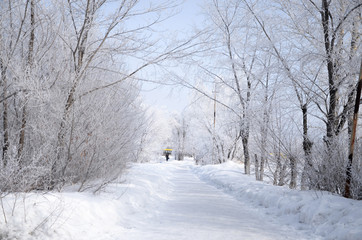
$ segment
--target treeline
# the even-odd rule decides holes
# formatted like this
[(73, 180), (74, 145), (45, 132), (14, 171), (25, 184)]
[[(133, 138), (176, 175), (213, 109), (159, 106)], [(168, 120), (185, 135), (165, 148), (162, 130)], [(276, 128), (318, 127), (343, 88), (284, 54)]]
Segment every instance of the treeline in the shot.
[[(289, 184), (291, 188), (313, 189), (324, 190), (354, 198), (362, 198), (361, 124), (357, 132), (354, 158), (350, 166), (348, 160), (353, 112), (361, 63), (361, 2), (356, 0), (329, 1), (325, 0), (258, 0), (234, 0), (230, 1), (214, 0), (205, 4), (206, 19), (199, 31), (204, 34), (198, 39), (204, 50), (184, 64), (192, 67), (196, 78), (176, 79), (196, 91), (194, 109), (184, 116), (195, 126), (190, 135), (198, 136), (193, 138), (191, 146), (198, 149), (196, 156), (199, 163), (220, 163), (230, 159), (242, 160), (245, 164), (245, 173), (250, 174), (253, 169), (258, 180), (263, 180), (267, 176), (277, 185)], [(198, 141), (200, 135), (205, 141)], [(348, 184), (347, 176), (351, 177)]]
[(1, 110), (0, 151), (0, 189), (2, 193), (37, 190), (60, 189), (65, 185), (77, 184), (79, 191), (92, 187), (96, 191), (119, 176), (128, 162), (138, 160), (147, 141), (148, 121), (139, 96), (140, 85), (135, 77), (137, 73), (150, 65), (159, 63), (177, 51), (166, 46), (162, 49), (155, 47), (156, 39), (152, 39), (152, 26), (163, 20), (161, 13), (174, 5), (172, 1), (142, 6), (138, 1), (130, 0), (118, 1), (96, 0), (43, 0), (7, 0), (0, 2), (0, 68), (1, 72), (0, 95)]

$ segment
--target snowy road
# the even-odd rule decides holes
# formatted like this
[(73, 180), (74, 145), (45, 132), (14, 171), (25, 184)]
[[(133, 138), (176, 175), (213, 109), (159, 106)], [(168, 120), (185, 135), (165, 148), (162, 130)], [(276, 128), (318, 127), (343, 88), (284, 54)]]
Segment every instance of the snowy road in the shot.
[(243, 165), (232, 162), (219, 165), (196, 166), (190, 161), (175, 161), (165, 162), (160, 158), (156, 163), (133, 164), (120, 183), (110, 184), (102, 193), (94, 195), (91, 191), (79, 193), (70, 188), (60, 193), (55, 192), (45, 193), (29, 193), (21, 202), (19, 196), (9, 195), (3, 201), (8, 223), (0, 222), (0, 239), (53, 240), (94, 240), (234, 240), (292, 239), (333, 240), (360, 240), (362, 232), (362, 201), (348, 199), (321, 192), (292, 190), (286, 187), (279, 187), (255, 180), (252, 176), (243, 175)]
[(135, 221), (136, 225), (130, 226), (129, 231), (124, 232), (122, 239), (155, 239), (159, 240), (164, 239), (229, 239), (279, 239), (317, 239), (316, 236), (312, 236), (304, 231), (299, 231), (290, 226), (283, 226), (278, 223), (278, 219), (265, 215), (264, 211), (250, 208), (247, 203), (240, 202), (233, 197), (214, 187), (202, 181), (192, 172), (188, 163), (178, 162), (168, 162), (168, 167), (163, 168), (165, 175), (169, 174), (170, 188), (169, 197), (159, 202), (153, 210), (153, 213), (142, 216), (143, 213), (138, 213), (133, 216), (143, 221)]

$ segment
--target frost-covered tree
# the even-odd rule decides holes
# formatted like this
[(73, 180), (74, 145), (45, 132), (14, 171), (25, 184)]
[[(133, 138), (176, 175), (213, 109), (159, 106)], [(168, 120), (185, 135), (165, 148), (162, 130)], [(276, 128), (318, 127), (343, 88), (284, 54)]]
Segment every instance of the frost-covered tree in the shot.
[[(185, 80), (183, 84), (195, 90), (201, 95), (221, 105), (240, 118), (230, 126), (239, 124), (243, 141), (245, 169), (248, 173), (248, 159), (254, 156), (257, 179), (263, 179), (263, 171), (267, 165), (267, 170), (285, 176), (292, 188), (297, 188), (298, 178), (302, 189), (313, 188), (326, 190), (342, 194), (346, 176), (348, 140), (351, 130), (351, 111), (359, 72), (361, 3), (357, 1), (306, 1), (278, 1), (257, 1), (239, 0), (227, 1), (215, 0), (205, 6), (207, 17), (199, 38), (202, 49), (189, 61), (195, 69), (196, 81)], [(220, 87), (229, 88), (233, 94), (215, 97), (211, 89), (215, 83)], [(354, 162), (353, 171), (358, 172), (360, 162)], [(352, 191), (359, 192), (358, 187)], [(210, 125), (210, 132), (214, 128)], [(212, 147), (207, 150), (213, 152)], [(212, 109), (211, 102), (208, 107)], [(235, 101), (225, 100), (229, 98)]]
[[(303, 113), (303, 147), (306, 155), (305, 160), (304, 174), (308, 176), (309, 183), (318, 188), (340, 193), (342, 188), (346, 156), (340, 154), (350, 133), (350, 127), (346, 126), (351, 116), (351, 110), (357, 77), (360, 51), (359, 28), (362, 4), (357, 1), (323, 1), (274, 1), (276, 9), (280, 10), (280, 17), (286, 24), (284, 29), (290, 36), (285, 36), (280, 40), (289, 44), (291, 50), (296, 57), (291, 58), (280, 52), (275, 51), (285, 69), (291, 73), (289, 77), (292, 81)], [(307, 119), (307, 105), (315, 104), (319, 112), (311, 112), (318, 117), (325, 123), (325, 134), (323, 138), (325, 145), (324, 161), (318, 163), (314, 166), (311, 156), (311, 143), (307, 132), (308, 128), (306, 124)]]
[(139, 97), (140, 86), (137, 76), (148, 66), (157, 64), (174, 56), (180, 57), (183, 50), (189, 42), (169, 45), (165, 44), (157, 45), (157, 39), (153, 37), (153, 26), (168, 17), (168, 10), (175, 6), (175, 1), (154, 2), (147, 5), (135, 0), (113, 1), (109, 0), (43, 1), (28, 0), (24, 1), (11, 0), (0, 2), (0, 23), (1, 113), (1, 160), (2, 166), (0, 173), (2, 191), (28, 191), (34, 189), (47, 189), (60, 188), (66, 184), (79, 184), (79, 191), (91, 187), (98, 190), (118, 176), (124, 169), (127, 162), (139, 160), (149, 128), (149, 119)]

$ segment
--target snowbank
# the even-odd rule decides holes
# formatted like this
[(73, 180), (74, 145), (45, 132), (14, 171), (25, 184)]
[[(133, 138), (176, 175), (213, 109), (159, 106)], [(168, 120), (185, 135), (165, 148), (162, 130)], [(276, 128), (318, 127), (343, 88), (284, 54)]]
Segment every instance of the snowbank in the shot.
[[(346, 199), (323, 192), (303, 191), (290, 190), (286, 187), (279, 187), (264, 183), (255, 181), (253, 176), (247, 176), (243, 174), (243, 166), (233, 162), (212, 166), (196, 166), (190, 161), (177, 162), (179, 161), (163, 162), (158, 161), (153, 163), (141, 164), (134, 164), (122, 182), (108, 186), (105, 191), (97, 195), (87, 192), (79, 193), (71, 190), (61, 193), (48, 193), (12, 194), (2, 198), (4, 214), (0, 210), (0, 239), (8, 240), (13, 239), (26, 240), (45, 239), (66, 239), (87, 240), (92, 239), (117, 240), (124, 236), (128, 239), (138, 239), (132, 236), (143, 229), (146, 234), (158, 214), (162, 215), (162, 203), (168, 202), (174, 191), (173, 177), (179, 169), (189, 168), (205, 182), (212, 184), (263, 214), (267, 214), (282, 225), (290, 225), (305, 232), (313, 232), (323, 239), (353, 240), (362, 239), (362, 201), (357, 201)], [(160, 239), (144, 236), (144, 239)]]
[[(68, 192), (58, 193), (53, 192), (49, 193), (12, 194), (3, 198), (4, 214), (0, 214), (0, 239), (4, 240), (23, 239), (29, 240), (42, 239), (57, 239), (62, 240), (67, 239), (86, 240), (93, 239), (102, 240), (119, 239), (123, 232), (128, 231), (133, 227), (147, 221), (147, 216), (154, 214), (161, 199), (167, 199), (170, 193), (170, 187), (168, 179), (171, 175), (173, 171), (165, 171), (166, 164), (147, 164), (147, 166), (140, 164), (134, 164), (122, 183), (116, 184), (112, 184), (106, 188), (105, 192), (95, 195), (90, 192), (74, 192), (70, 188)], [(6, 216), (6, 225), (4, 216)]]
[(326, 192), (302, 191), (292, 190), (286, 187), (274, 186), (266, 183), (255, 181), (253, 176), (248, 176), (243, 173), (243, 165), (232, 162), (219, 165), (207, 166), (193, 166), (193, 171), (202, 179), (231, 194), (241, 201), (250, 203), (250, 206), (256, 208), (264, 208), (267, 213), (274, 216), (278, 216), (282, 224), (289, 224), (297, 226), (301, 229), (312, 228), (315, 233), (326, 239), (351, 240), (362, 240), (362, 201), (351, 200), (336, 196)]

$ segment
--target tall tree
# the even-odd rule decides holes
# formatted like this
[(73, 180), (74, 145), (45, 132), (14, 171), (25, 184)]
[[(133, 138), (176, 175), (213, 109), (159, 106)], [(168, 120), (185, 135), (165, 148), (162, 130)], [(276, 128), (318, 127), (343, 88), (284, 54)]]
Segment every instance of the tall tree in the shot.
[[(34, 53), (35, 30), (35, 4), (34, 0), (30, 0), (30, 32), (28, 48), (28, 54), (26, 68), (26, 72), (27, 78), (31, 77), (31, 73), (33, 65)], [(21, 164), (21, 155), (24, 148), (25, 140), (25, 132), (27, 120), (27, 99), (25, 98), (22, 108), (21, 126), (19, 140), (18, 154), (18, 158), (20, 162), (20, 166)]]

